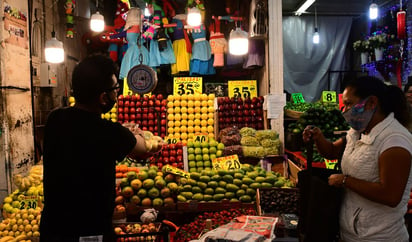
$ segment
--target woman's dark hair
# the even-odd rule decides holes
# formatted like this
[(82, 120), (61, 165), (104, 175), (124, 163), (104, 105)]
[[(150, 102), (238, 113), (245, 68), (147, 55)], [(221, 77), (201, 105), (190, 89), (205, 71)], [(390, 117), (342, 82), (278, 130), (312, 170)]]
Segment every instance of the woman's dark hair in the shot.
[(113, 85), (112, 76), (116, 74), (117, 69), (113, 61), (108, 56), (100, 54), (94, 54), (83, 59), (74, 69), (72, 76), (72, 84), (73, 94), (77, 102), (86, 104), (94, 101), (98, 98), (100, 94), (106, 90), (110, 89)]
[(352, 80), (348, 82), (346, 87), (350, 87), (354, 89), (354, 95), (362, 99), (366, 98), (370, 96), (375, 96), (378, 98), (380, 107), (383, 113), (387, 115), (393, 111), (395, 117), (403, 126), (408, 127), (410, 119), (408, 106), (407, 101), (404, 94), (400, 88), (394, 85), (387, 85), (381, 80), (375, 77), (369, 76), (363, 76), (356, 79)]

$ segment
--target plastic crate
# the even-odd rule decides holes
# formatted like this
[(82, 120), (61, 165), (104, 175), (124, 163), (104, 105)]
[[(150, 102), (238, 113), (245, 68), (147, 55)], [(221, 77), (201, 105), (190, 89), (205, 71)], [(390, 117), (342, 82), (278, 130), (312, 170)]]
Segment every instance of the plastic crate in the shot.
[[(147, 232), (137, 232), (127, 228), (133, 228), (136, 226), (144, 227), (144, 224), (137, 222), (127, 222), (123, 223), (113, 223), (113, 228), (115, 231), (115, 242), (132, 241), (138, 241), (153, 242), (168, 241), (168, 231), (163, 231), (162, 227), (162, 223), (154, 223), (154, 229), (150, 230)], [(122, 233), (116, 232), (117, 228), (121, 228)]]

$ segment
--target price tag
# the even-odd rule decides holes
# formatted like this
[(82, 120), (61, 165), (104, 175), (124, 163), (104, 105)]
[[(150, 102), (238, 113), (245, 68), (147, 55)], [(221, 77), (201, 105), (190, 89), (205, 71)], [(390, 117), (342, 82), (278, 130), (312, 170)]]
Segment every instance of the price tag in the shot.
[(326, 103), (335, 103), (337, 102), (336, 93), (335, 91), (323, 91), (322, 94), (322, 101)]
[(292, 93), (291, 96), (294, 103), (305, 103), (305, 101), (303, 97), (302, 93)]
[(236, 170), (241, 168), (241, 164), (237, 155), (230, 155), (232, 156), (228, 156), (216, 158), (212, 160), (212, 164), (214, 169), (232, 170)]
[(146, 96), (150, 98), (152, 95), (152, 93), (150, 92), (145, 94), (142, 96)]
[(338, 94), (339, 104), (339, 110), (343, 110), (344, 105), (343, 102), (343, 94)]
[(241, 80), (237, 81), (228, 81), (228, 91), (229, 97), (233, 97), (238, 98), (238, 97), (245, 98), (250, 98), (257, 97), (257, 85), (256, 80)]
[(175, 138), (167, 138), (166, 141), (167, 144), (175, 144), (179, 142), (179, 139)]
[(208, 134), (198, 133), (194, 135), (194, 141), (197, 141), (202, 143), (203, 142), (208, 142)]
[(188, 178), (190, 178), (190, 174), (189, 173), (185, 171), (169, 165), (166, 165), (164, 166), (165, 172), (169, 173), (183, 177)]
[(26, 196), (21, 200), (20, 205), (20, 209), (28, 209), (32, 208), (35, 209), (37, 207), (39, 198), (38, 196)]
[(175, 77), (174, 79), (174, 83), (173, 94), (175, 95), (192, 94), (202, 94), (202, 77)]
[(123, 85), (123, 93), (121, 93), (125, 96), (129, 95), (133, 95), (133, 94), (132, 90), (130, 90), (127, 82), (127, 78), (124, 78)]
[(327, 169), (335, 169), (335, 165), (336, 165), (338, 161), (337, 159), (333, 160), (324, 159), (325, 164)]

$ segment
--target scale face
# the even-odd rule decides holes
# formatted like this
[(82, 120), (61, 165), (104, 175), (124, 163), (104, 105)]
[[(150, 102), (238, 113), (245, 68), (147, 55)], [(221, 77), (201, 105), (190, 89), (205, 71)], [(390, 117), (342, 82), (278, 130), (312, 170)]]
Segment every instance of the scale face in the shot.
[(151, 92), (156, 88), (158, 80), (157, 79), (157, 73), (149, 66), (141, 64), (139, 64), (130, 69), (127, 76), (127, 80), (129, 88), (134, 92), (140, 94), (145, 94)]

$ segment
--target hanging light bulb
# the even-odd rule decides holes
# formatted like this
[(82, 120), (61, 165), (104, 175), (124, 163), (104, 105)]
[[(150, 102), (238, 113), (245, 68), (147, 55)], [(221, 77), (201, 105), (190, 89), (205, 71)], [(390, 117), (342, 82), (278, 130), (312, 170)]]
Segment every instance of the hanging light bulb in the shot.
[[(104, 20), (104, 16), (100, 14), (98, 10), (91, 16), (90, 23), (90, 27), (92, 31), (97, 32), (101, 32), (104, 30), (105, 24)], [(98, 9), (98, 0), (96, 0), (96, 9)]]
[(201, 15), (200, 11), (197, 7), (193, 7), (188, 9), (187, 22), (189, 26), (193, 27), (197, 27), (201, 25)]
[(315, 27), (315, 31), (313, 35), (313, 43), (315, 44), (319, 44), (320, 39), (319, 36), (318, 28)]
[(376, 3), (372, 3), (369, 8), (369, 17), (372, 21), (373, 20), (377, 19), (378, 15), (378, 5)]
[(59, 41), (56, 39), (54, 29), (52, 32), (52, 38), (45, 43), (45, 58), (47, 62), (52, 63), (60, 63), (64, 61), (64, 55), (63, 43), (60, 41)]
[(248, 44), (249, 42), (248, 37), (248, 33), (245, 33), (247, 32), (241, 30), (240, 27), (236, 27), (236, 29), (231, 31), (230, 33), (229, 42), (229, 50), (230, 54), (235, 55), (245, 55), (248, 51)]

